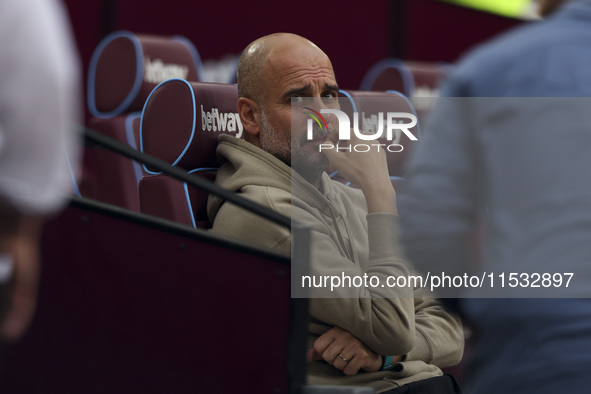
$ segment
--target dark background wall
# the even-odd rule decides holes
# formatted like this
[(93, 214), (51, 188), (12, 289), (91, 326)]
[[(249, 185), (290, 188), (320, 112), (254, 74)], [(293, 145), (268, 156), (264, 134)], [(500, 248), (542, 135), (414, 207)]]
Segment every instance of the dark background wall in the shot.
[(195, 44), (203, 59), (219, 59), (228, 54), (238, 54), (251, 41), (263, 35), (280, 31), (292, 32), (303, 35), (318, 44), (331, 58), (341, 87), (349, 89), (358, 88), (362, 78), (369, 68), (378, 61), (389, 56), (410, 60), (441, 61), (453, 62), (468, 48), (488, 37), (517, 24), (518, 21), (500, 17), (432, 0), (384, 0), (352, 1), (335, 0), (286, 2), (263, 0), (252, 2), (233, 0), (222, 1), (154, 0), (64, 0), (68, 8), (85, 70), (94, 49), (102, 38), (111, 31), (122, 29), (138, 33), (166, 35), (178, 34), (186, 36)]

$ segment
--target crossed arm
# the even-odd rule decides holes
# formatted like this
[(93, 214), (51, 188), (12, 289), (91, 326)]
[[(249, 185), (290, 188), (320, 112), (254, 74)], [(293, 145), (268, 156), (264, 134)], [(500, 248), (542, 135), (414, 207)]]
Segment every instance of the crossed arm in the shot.
[[(367, 348), (362, 342), (349, 332), (337, 327), (333, 327), (315, 341), (313, 347), (308, 350), (307, 357), (308, 362), (319, 360), (323, 360), (336, 368), (341, 370), (347, 375), (355, 375), (361, 370), (367, 372), (373, 372), (381, 370), (384, 362), (383, 357)], [(392, 363), (398, 362), (402, 360), (403, 356), (394, 356)]]
[[(355, 375), (361, 371), (372, 372), (381, 370), (384, 363), (384, 356), (389, 355), (393, 357), (392, 364), (408, 359), (416, 359), (442, 367), (456, 364), (460, 360), (463, 350), (463, 339), (459, 322), (440, 307), (435, 300), (420, 297), (414, 300), (414, 309), (407, 314), (393, 317), (402, 319), (401, 323), (408, 331), (390, 333), (385, 341), (398, 341), (401, 335), (412, 336), (410, 351), (399, 354), (378, 353), (376, 342), (371, 343), (375, 351), (370, 348), (350, 331), (335, 325), (317, 338), (307, 355), (308, 361), (323, 360), (348, 375)], [(327, 151), (326, 155), (333, 166), (349, 181), (360, 186), (366, 201), (368, 214), (397, 214), (396, 201), (396, 194), (390, 181), (384, 152), (367, 152)], [(407, 302), (398, 304), (401, 309), (410, 307)], [(397, 240), (392, 238), (391, 243), (397, 246)], [(375, 329), (370, 323), (365, 329)], [(372, 307), (372, 313), (376, 310)]]

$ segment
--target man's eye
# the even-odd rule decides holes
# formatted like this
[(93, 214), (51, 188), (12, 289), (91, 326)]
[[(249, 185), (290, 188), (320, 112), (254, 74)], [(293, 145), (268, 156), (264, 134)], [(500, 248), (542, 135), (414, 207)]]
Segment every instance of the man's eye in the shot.
[(338, 96), (335, 92), (327, 92), (323, 94), (322, 99), (323, 102), (328, 105), (332, 105), (337, 100)]
[(291, 99), (291, 103), (294, 104), (299, 104), (303, 102), (303, 97), (301, 96), (292, 96)]

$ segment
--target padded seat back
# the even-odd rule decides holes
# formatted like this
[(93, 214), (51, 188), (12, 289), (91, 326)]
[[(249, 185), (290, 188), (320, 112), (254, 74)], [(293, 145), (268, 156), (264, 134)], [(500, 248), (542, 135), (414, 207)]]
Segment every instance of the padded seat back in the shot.
[(222, 134), (230, 134), (242, 138), (242, 126), (237, 111), (238, 92), (236, 85), (192, 82), (175, 79), (161, 83), (152, 93), (146, 102), (142, 115), (141, 130), (141, 151), (159, 158), (171, 164), (188, 170), (205, 167), (216, 167), (218, 163), (215, 152), (218, 136)]
[[(83, 169), (83, 174), (79, 187), (81, 196), (90, 198), (136, 211), (139, 211), (139, 201), (138, 186), (143, 173), (140, 164), (127, 158), (100, 146), (88, 146), (85, 151)], [(140, 113), (136, 112), (109, 119), (90, 118), (88, 126), (92, 129), (100, 132), (112, 138), (136, 148), (139, 140)]]
[[(153, 91), (146, 102), (142, 115), (141, 128), (141, 150), (167, 162), (213, 181), (215, 177), (215, 170), (219, 165), (216, 155), (217, 142), (219, 134), (229, 134), (241, 138), (244, 132), (237, 111), (238, 92), (236, 85), (193, 82), (174, 79), (162, 83)], [(140, 185), (141, 212), (197, 227), (209, 228), (206, 213), (207, 193), (172, 179), (164, 180), (165, 176), (147, 168), (145, 169), (154, 176), (145, 176)]]
[(141, 111), (145, 101), (149, 94), (159, 83), (172, 78), (179, 78), (194, 81), (201, 80), (202, 67), (201, 60), (196, 49), (190, 41), (180, 36), (165, 37), (148, 35), (136, 35), (129, 32), (120, 31), (111, 34), (101, 41), (93, 54), (90, 64), (88, 78), (88, 104), (89, 110), (93, 116), (101, 118), (108, 118), (135, 111)]
[[(163, 174), (145, 175), (140, 182), (140, 211), (147, 214), (165, 219), (196, 228), (206, 229), (211, 227), (207, 216), (206, 209), (208, 194), (196, 188), (190, 187), (186, 184)], [(215, 181), (216, 169), (198, 169), (200, 170), (190, 172), (196, 176), (204, 178), (212, 182)]]
[[(378, 141), (384, 146), (380, 148), (386, 150), (388, 163), (388, 167), (391, 179), (399, 179), (403, 177), (409, 155), (419, 142), (414, 140), (399, 128), (394, 130), (392, 140), (387, 140), (386, 135), (387, 113), (405, 113), (417, 116), (416, 112), (410, 100), (399, 92), (384, 92), (348, 91), (341, 91), (341, 96), (346, 97), (351, 105), (341, 105), (343, 112), (354, 111), (359, 113), (359, 129), (368, 132), (377, 131), (380, 115), (383, 120), (384, 134)], [(417, 119), (417, 124), (413, 127), (408, 128), (409, 132), (420, 141), (420, 126)], [(401, 117), (398, 121), (402, 123), (411, 123), (410, 119)], [(352, 114), (349, 113), (349, 118), (353, 119)], [(370, 144), (379, 142), (372, 141)]]
[(377, 63), (366, 73), (359, 90), (384, 91), (393, 90), (398, 91), (411, 98), (418, 97), (439, 97), (439, 87), (447, 72), (449, 65), (435, 63), (417, 62), (406, 62), (398, 59), (388, 58)]
[[(91, 61), (88, 78), (88, 107), (92, 116), (88, 122), (88, 126), (118, 141), (139, 150), (140, 112), (146, 99), (157, 84), (171, 77), (180, 77), (196, 80), (201, 76), (201, 61), (196, 48), (186, 39), (180, 36), (166, 37), (138, 35), (123, 31), (113, 33), (100, 42), (94, 53)], [(82, 178), (80, 186), (81, 195), (136, 211), (140, 210), (138, 184), (144, 172), (139, 164), (101, 147), (94, 146), (86, 149)]]

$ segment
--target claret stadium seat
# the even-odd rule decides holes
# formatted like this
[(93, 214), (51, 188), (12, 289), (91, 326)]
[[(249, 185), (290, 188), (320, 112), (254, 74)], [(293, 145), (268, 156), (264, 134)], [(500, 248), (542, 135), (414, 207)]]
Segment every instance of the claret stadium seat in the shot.
[(400, 92), (409, 97), (435, 97), (439, 96), (439, 88), (451, 65), (440, 63), (435, 63), (404, 61), (393, 58), (388, 58), (380, 61), (373, 66), (365, 75), (361, 83), (360, 90), (382, 91), (395, 90)]
[[(244, 131), (237, 112), (238, 93), (236, 85), (195, 82), (189, 82), (179, 79), (173, 79), (161, 83), (151, 94), (146, 102), (142, 115), (141, 128), (141, 151), (161, 159), (173, 166), (177, 166), (209, 180), (214, 180), (218, 163), (215, 152), (219, 134), (229, 134), (241, 138)], [(208, 194), (145, 167), (147, 174), (140, 182), (140, 198), (141, 212), (195, 227), (204, 228), (210, 227), (205, 210)]]
[[(396, 91), (381, 92), (365, 91), (341, 90), (339, 95), (347, 100), (341, 100), (341, 109), (348, 114), (351, 120), (353, 112), (359, 112), (359, 129), (365, 132), (377, 131), (379, 117), (381, 112), (384, 120), (384, 134), (378, 141), (369, 141), (368, 144), (383, 143), (381, 148), (386, 150), (390, 177), (397, 190), (403, 185), (405, 171), (409, 155), (417, 145), (420, 138), (420, 126), (417, 119), (417, 124), (407, 129), (417, 140), (413, 140), (399, 128), (394, 131), (392, 140), (387, 140), (385, 133), (386, 123), (386, 116), (387, 112), (393, 112), (417, 115), (412, 103), (406, 96)], [(408, 118), (396, 118), (398, 122), (409, 123), (413, 120)], [(339, 180), (338, 174), (334, 174), (333, 178)]]
[(424, 120), (429, 111), (434, 105), (436, 98), (440, 96), (440, 86), (452, 66), (444, 63), (433, 63), (409, 61), (404, 61), (392, 58), (387, 58), (377, 63), (367, 72), (362, 81), (360, 90), (379, 91), (388, 91), (393, 90), (398, 91), (411, 99), (419, 117)]
[[(166, 37), (146, 35), (138, 35), (123, 31), (119, 31), (111, 34), (101, 41), (92, 57), (88, 74), (87, 103), (91, 117), (88, 122), (88, 127), (135, 148), (139, 148), (139, 136), (140, 114), (146, 99), (150, 93), (160, 82), (172, 78), (180, 78), (195, 81), (201, 80), (202, 70), (201, 59), (196, 49), (190, 41), (183, 37), (177, 36)], [(81, 196), (91, 198), (136, 211), (140, 210), (138, 186), (143, 171), (139, 164), (100, 147), (90, 146), (86, 149), (80, 190)]]

